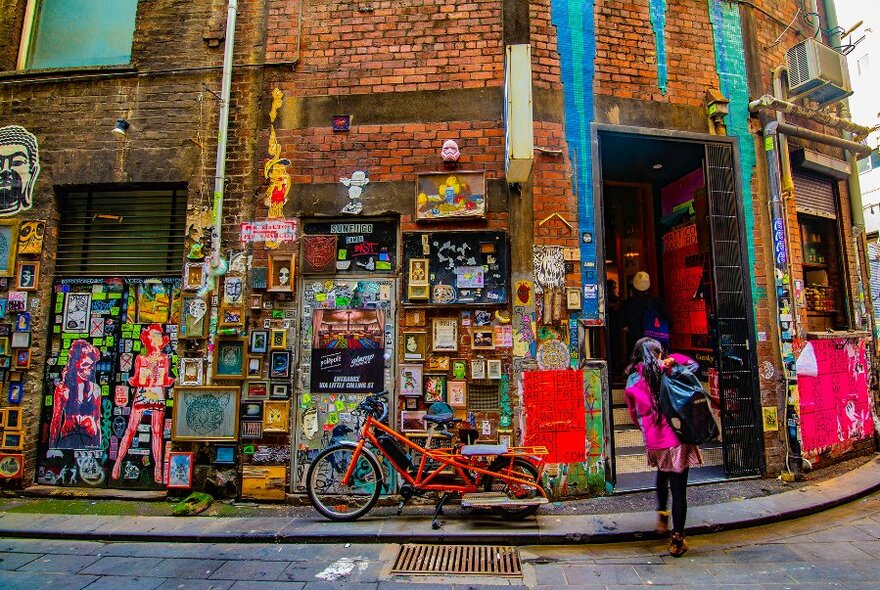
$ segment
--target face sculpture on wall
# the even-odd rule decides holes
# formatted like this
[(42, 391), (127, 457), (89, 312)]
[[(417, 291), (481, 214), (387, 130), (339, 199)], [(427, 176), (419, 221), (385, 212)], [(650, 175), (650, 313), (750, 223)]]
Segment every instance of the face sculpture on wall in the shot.
[(457, 162), (460, 158), (460, 152), (459, 147), (455, 141), (451, 140), (446, 140), (443, 144), (441, 151), (441, 157), (444, 162), (449, 163)]
[(10, 216), (31, 208), (33, 204), (32, 192), (40, 170), (38, 144), (36, 137), (24, 128), (17, 125), (11, 125), (0, 128), (0, 216)]

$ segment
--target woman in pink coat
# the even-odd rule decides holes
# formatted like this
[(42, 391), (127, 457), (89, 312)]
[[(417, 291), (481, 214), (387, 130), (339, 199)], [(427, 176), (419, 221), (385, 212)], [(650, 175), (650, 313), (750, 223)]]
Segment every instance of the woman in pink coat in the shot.
[(699, 448), (695, 445), (681, 443), (659, 408), (660, 383), (663, 372), (676, 364), (681, 364), (693, 371), (699, 366), (695, 361), (683, 355), (673, 354), (666, 356), (659, 342), (651, 338), (642, 338), (636, 342), (627, 371), (626, 401), (632, 421), (642, 430), (646, 449), (648, 466), (657, 468), (656, 488), (658, 503), (658, 517), (657, 532), (663, 534), (668, 533), (669, 513), (667, 509), (670, 488), (672, 493), (672, 512), (673, 530), (670, 542), (670, 554), (674, 557), (680, 557), (688, 550), (683, 535), (687, 509), (686, 491), (689, 467), (702, 465), (702, 458)]

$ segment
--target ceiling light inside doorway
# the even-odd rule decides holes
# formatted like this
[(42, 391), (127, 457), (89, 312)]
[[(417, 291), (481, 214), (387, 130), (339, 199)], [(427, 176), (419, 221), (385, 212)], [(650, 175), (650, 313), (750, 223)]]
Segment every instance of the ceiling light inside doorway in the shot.
[(657, 170), (659, 170), (663, 168), (663, 164), (659, 163), (654, 163), (656, 164), (652, 165), (652, 169)]

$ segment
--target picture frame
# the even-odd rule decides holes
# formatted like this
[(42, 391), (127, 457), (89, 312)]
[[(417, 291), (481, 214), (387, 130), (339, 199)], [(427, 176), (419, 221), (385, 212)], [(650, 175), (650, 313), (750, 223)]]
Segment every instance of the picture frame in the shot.
[(240, 433), (239, 437), (241, 440), (256, 439), (261, 439), (263, 436), (262, 421), (240, 421)]
[[(88, 333), (88, 321), (90, 316), (91, 298), (91, 293), (66, 293), (63, 311), (62, 332), (67, 333)], [(16, 311), (13, 307), (13, 292), (9, 292), (9, 311)], [(25, 296), (23, 304), (26, 306), (26, 292), (18, 292)]]
[(7, 430), (2, 432), (2, 439), (0, 439), (0, 449), (7, 450), (21, 450), (23, 447), (23, 431), (17, 431)]
[(415, 204), (415, 221), (437, 221), (463, 219), (482, 219), (486, 217), (487, 209), (487, 201), (485, 171), (448, 171), (440, 172), (419, 173), (417, 176)]
[(432, 318), (432, 351), (437, 352), (458, 352), (458, 323), (457, 318)]
[(217, 379), (221, 379), (240, 380), (245, 378), (246, 364), (246, 342), (245, 338), (222, 338), (216, 343), (213, 355), (213, 377)]
[(220, 307), (219, 327), (242, 327), (244, 324), (245, 315), (243, 307)]
[(0, 277), (12, 277), (15, 269), (14, 263), (18, 241), (19, 221), (16, 219), (0, 219)]
[(486, 378), (492, 380), (500, 380), (502, 375), (502, 361), (499, 359), (488, 359), (486, 363), (487, 367), (487, 373)]
[(403, 332), (401, 336), (401, 341), (404, 349), (403, 356), (404, 360), (425, 360), (427, 352), (427, 332), (423, 331), (411, 331), (409, 332)]
[(432, 355), (429, 356), (425, 365), (425, 369), (428, 371), (443, 372), (449, 371), (450, 367), (450, 358), (447, 356)]
[(1, 428), (9, 430), (17, 430), (22, 428), (22, 413), (21, 408), (13, 408), (9, 407), (5, 409)]
[(257, 380), (255, 381), (246, 381), (243, 386), (243, 400), (263, 400), (269, 397), (269, 381)]
[(9, 347), (13, 349), (19, 349), (26, 348), (30, 346), (31, 338), (31, 332), (13, 332), (10, 343)]
[(429, 286), (429, 265), (430, 263), (428, 258), (410, 258), (409, 262), (408, 285), (415, 286)]
[(274, 383), (270, 383), (270, 391), (269, 398), (275, 400), (285, 400), (290, 398), (290, 383), (276, 383), (272, 382)]
[(467, 408), (467, 380), (447, 380), (447, 402), (451, 408)]
[(423, 410), (418, 410), (414, 411), (410, 410), (401, 410), (400, 427), (401, 432), (426, 432), (427, 428), (424, 419), (427, 412)]
[(424, 399), (427, 404), (438, 402), (447, 402), (447, 376), (444, 374), (425, 374), (424, 377), (423, 391)]
[(0, 319), (6, 318), (7, 312), (8, 301), (6, 297), (2, 297), (1, 299), (0, 297)]
[(33, 291), (38, 289), (38, 284), (40, 273), (40, 265), (39, 261), (31, 260), (19, 260), (16, 266), (15, 277), (15, 288), (19, 290), (28, 291)]
[(28, 312), (20, 312), (17, 317), (13, 328), (13, 332), (31, 332), (31, 314)]
[(269, 332), (265, 330), (255, 330), (251, 332), (250, 338), (249, 351), (253, 353), (264, 353), (268, 351)]
[(185, 452), (173, 451), (169, 453), (168, 466), (168, 475), (166, 487), (170, 489), (188, 489), (192, 487), (194, 453), (190, 452)]
[(458, 380), (463, 380), (467, 379), (468, 373), (467, 369), (468, 365), (467, 359), (460, 358), (458, 359), (452, 359), (451, 364), (451, 368), (452, 378)]
[(481, 359), (472, 359), (471, 362), (471, 380), (481, 380), (486, 378), (486, 365), (485, 360)]
[(184, 266), (184, 273), (183, 290), (188, 291), (197, 291), (203, 287), (205, 280), (205, 262), (187, 262)]
[(236, 446), (231, 446), (220, 445), (213, 447), (214, 451), (212, 464), (220, 465), (231, 465), (235, 464), (235, 456)]
[(426, 319), (425, 309), (408, 309), (404, 311), (404, 326), (409, 327), (420, 327), (425, 325)]
[(210, 386), (190, 387), (176, 386), (172, 414), (172, 441), (224, 442), (235, 442), (238, 438), (238, 432), (241, 389), (236, 386)]
[(240, 421), (257, 421), (262, 422), (264, 414), (264, 403), (261, 401), (242, 401), (241, 408)]
[(423, 366), (419, 364), (404, 364), (400, 366), (400, 395), (407, 397), (421, 397), (423, 393)]
[(12, 404), (20, 404), (22, 400), (23, 396), (23, 385), (21, 381), (10, 380), (9, 385), (7, 396), (7, 401)]
[(268, 258), (268, 282), (267, 291), (272, 292), (292, 292), (293, 288), (294, 256), (292, 255), (270, 254)]
[(261, 377), (263, 372), (263, 356), (248, 356), (247, 375), (248, 378), (257, 377)]
[(38, 255), (42, 253), (46, 222), (45, 220), (29, 220), (21, 222), (18, 232), (18, 255)]
[(263, 303), (263, 294), (259, 293), (252, 293), (249, 298), (250, 304), (250, 309), (254, 310), (258, 309), (262, 309)]
[(426, 301), (430, 299), (430, 286), (426, 285), (407, 285), (407, 299), (411, 301)]
[(475, 350), (494, 350), (494, 330), (490, 327), (473, 327), (471, 330), (471, 348)]
[(287, 329), (273, 329), (270, 331), (269, 350), (283, 350), (287, 349)]
[(227, 275), (223, 280), (222, 305), (225, 307), (243, 307), (244, 303), (244, 281), (242, 277), (238, 276), (233, 276)]
[(15, 356), (15, 360), (14, 367), (17, 369), (26, 369), (30, 367), (31, 361), (31, 355), (29, 347), (28, 349), (21, 349), (16, 352)]
[(0, 337), (0, 355), (8, 355), (10, 350), (10, 341), (9, 337)]
[(17, 479), (22, 477), (23, 473), (23, 467), (24, 463), (23, 454), (12, 454), (4, 453), (0, 455), (0, 479)]
[(582, 307), (582, 301), (580, 288), (576, 287), (568, 287), (566, 290), (566, 308), (569, 310), (580, 310)]
[(405, 410), (417, 410), (418, 406), (419, 398), (413, 397), (405, 397)]
[(290, 429), (290, 401), (266, 401), (264, 404), (263, 429), (263, 433), (288, 433)]
[(204, 298), (196, 296), (183, 296), (181, 302), (181, 327), (179, 335), (180, 339), (197, 339), (206, 337), (207, 320), (209, 316), (209, 304)]
[(10, 369), (12, 365), (12, 360), (10, 355), (11, 351), (10, 351), (5, 354), (0, 355), (0, 369)]
[(181, 358), (180, 361), (179, 385), (186, 386), (200, 386), (204, 384), (204, 358)]
[(273, 351), (270, 355), (270, 379), (290, 379), (291, 361), (291, 355), (290, 351)]

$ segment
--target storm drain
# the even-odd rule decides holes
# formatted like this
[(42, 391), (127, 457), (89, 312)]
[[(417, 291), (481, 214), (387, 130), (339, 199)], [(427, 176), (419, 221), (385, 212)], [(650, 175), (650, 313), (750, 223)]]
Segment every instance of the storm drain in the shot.
[(521, 576), (522, 572), (520, 557), (517, 549), (511, 546), (445, 545), (440, 546), (432, 545), (407, 544), (402, 546), (391, 570), (392, 574), (410, 575), (429, 574), (468, 575)]

